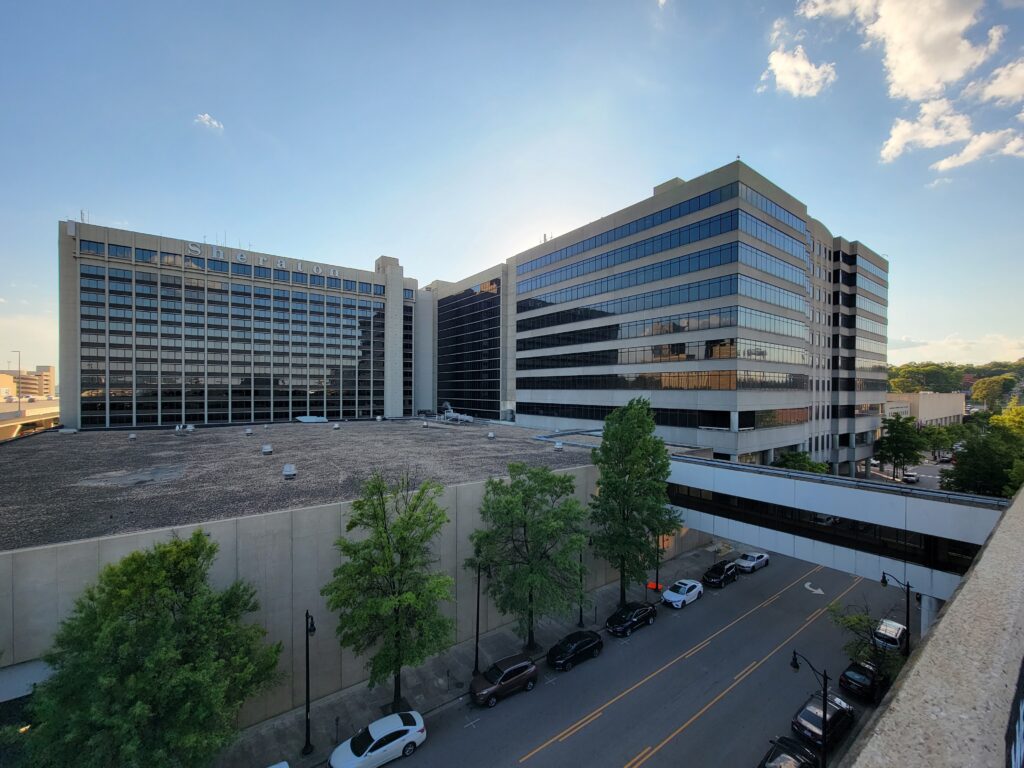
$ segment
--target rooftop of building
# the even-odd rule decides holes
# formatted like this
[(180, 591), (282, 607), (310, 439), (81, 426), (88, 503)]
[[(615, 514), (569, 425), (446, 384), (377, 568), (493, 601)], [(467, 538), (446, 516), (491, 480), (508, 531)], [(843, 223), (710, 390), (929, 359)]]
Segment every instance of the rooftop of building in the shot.
[[(558, 453), (550, 442), (533, 439), (542, 432), (519, 427), (488, 424), (455, 425), (415, 419), (377, 422), (343, 422), (336, 431), (331, 424), (280, 424), (251, 426), (253, 436), (245, 436), (245, 425), (198, 428), (188, 435), (170, 429), (137, 430), (132, 442), (127, 431), (98, 431), (69, 434), (49, 432), (0, 446), (0, 474), (4, 479), (0, 503), (0, 551), (317, 505), (357, 498), (362, 482), (378, 468), (392, 476), (407, 473), (415, 484), (430, 478), (449, 486), (504, 475), (511, 460), (561, 469), (590, 463), (588, 449), (567, 445)], [(285, 464), (295, 464), (298, 477), (288, 481), (281, 476)], [(273, 455), (261, 455), (262, 444), (273, 446)]]

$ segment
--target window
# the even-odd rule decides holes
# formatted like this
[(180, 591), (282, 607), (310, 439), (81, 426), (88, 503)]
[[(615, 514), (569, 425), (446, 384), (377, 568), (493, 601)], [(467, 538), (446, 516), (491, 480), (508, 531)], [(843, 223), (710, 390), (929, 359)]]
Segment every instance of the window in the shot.
[[(182, 260), (181, 255), (175, 253), (161, 252), (160, 255), (160, 263), (165, 266), (180, 267), (182, 264)], [(138, 248), (136, 252), (138, 253)]]
[(368, 294), (371, 293), (371, 287), (370, 283), (363, 282), (359, 282), (359, 287), (358, 289), (360, 293), (364, 293)]
[(334, 277), (327, 277), (326, 282), (328, 288), (339, 289), (341, 288), (341, 279)]
[(300, 272), (291, 272), (291, 282), (294, 284), (300, 284), (305, 285), (307, 282), (307, 274)]
[(402, 730), (393, 732), (381, 738), (371, 747), (370, 751), (371, 753), (376, 752), (385, 747), (393, 743), (406, 734), (407, 730)]
[(208, 262), (208, 266), (210, 271), (225, 273), (229, 272), (228, 266), (228, 262), (219, 260), (209, 259)]
[(255, 278), (270, 279), (272, 276), (272, 272), (271, 268), (256, 266), (254, 268)]
[(205, 261), (203, 258), (192, 256), (185, 256), (185, 268), (201, 269), (205, 269)]
[(289, 282), (290, 276), (289, 272), (287, 270), (279, 269), (273, 269), (273, 277), (275, 281)]
[(403, 298), (406, 300), (413, 300), (415, 297), (415, 291), (412, 289), (403, 289)]
[(344, 290), (349, 291), (356, 291), (357, 287), (356, 281), (352, 280), (345, 279), (343, 282), (343, 286)]
[(373, 294), (376, 295), (381, 296), (385, 295), (385, 286), (377, 284), (373, 284)]
[(252, 268), (250, 265), (238, 263), (231, 263), (231, 274), (250, 277), (252, 276)]
[(318, 275), (309, 275), (309, 284), (313, 286), (324, 286), (326, 283), (325, 277)]
[[(104, 276), (106, 273), (105, 267), (100, 266), (81, 264), (80, 275), (85, 275)], [(128, 274), (130, 278), (130, 271)]]
[(87, 240), (79, 240), (79, 251), (81, 254), (104, 255), (106, 251), (104, 243)]
[[(136, 248), (135, 251), (135, 262), (156, 263), (157, 252), (155, 250)], [(124, 248), (123, 246), (111, 246), (111, 256), (114, 256), (114, 250)]]

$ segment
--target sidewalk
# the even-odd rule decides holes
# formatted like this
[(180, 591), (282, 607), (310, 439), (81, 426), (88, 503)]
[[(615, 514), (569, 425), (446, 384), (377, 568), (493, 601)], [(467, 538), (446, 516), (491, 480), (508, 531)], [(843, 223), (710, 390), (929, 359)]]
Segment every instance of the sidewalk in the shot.
[[(243, 731), (238, 741), (223, 753), (215, 764), (219, 768), (266, 768), (280, 761), (288, 761), (291, 768), (312, 768), (325, 765), (334, 747), (368, 723), (383, 716), (382, 707), (391, 701), (391, 684), (370, 690), (364, 682), (313, 702), (311, 706), (311, 740), (315, 747), (314, 752), (305, 758), (300, 754), (304, 741), (304, 708), (300, 708), (255, 725)], [(462, 699), (459, 706), (472, 706), (464, 697), (468, 690), (474, 658), (474, 639), (469, 639), (432, 658), (419, 668), (403, 670), (402, 693), (410, 705), (426, 716), (444, 706)], [(699, 547), (662, 564), (658, 578), (666, 586), (679, 578), (698, 578), (719, 557), (711, 548)], [(480, 667), (484, 670), (493, 660), (521, 651), (523, 642), (509, 626), (480, 636)], [(588, 629), (601, 630), (605, 619), (617, 607), (619, 584), (615, 581), (591, 593), (592, 605), (584, 610), (584, 621)], [(577, 616), (566, 619), (542, 619), (537, 625), (536, 638), (542, 649), (534, 657), (543, 658), (548, 648), (565, 635), (577, 629)], [(627, 599), (656, 601), (661, 597), (634, 586), (627, 594)]]

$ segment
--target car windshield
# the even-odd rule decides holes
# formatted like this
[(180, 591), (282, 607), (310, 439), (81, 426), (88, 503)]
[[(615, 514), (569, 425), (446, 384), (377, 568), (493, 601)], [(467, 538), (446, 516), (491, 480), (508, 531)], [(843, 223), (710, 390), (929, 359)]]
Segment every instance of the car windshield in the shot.
[(673, 584), (670, 590), (676, 592), (681, 593), (685, 590), (687, 586), (687, 582), (680, 581)]
[(747, 554), (743, 554), (740, 558), (741, 561), (748, 562), (753, 561), (756, 559), (753, 555)]
[(714, 564), (708, 571), (709, 574), (716, 575), (721, 574), (724, 569), (724, 566), (719, 564)]
[(764, 768), (800, 768), (801, 762), (789, 754), (780, 751), (776, 746), (771, 756), (764, 764)]
[(800, 719), (814, 728), (820, 730), (821, 726), (821, 722), (820, 710), (814, 709), (807, 707), (800, 713)]
[(374, 740), (366, 726), (351, 739), (350, 744), (353, 754), (357, 757), (361, 757), (371, 745)]
[(871, 684), (872, 679), (868, 672), (863, 667), (856, 665), (848, 668), (845, 673), (846, 677), (862, 684), (869, 685)]
[(612, 623), (616, 622), (620, 623), (629, 619), (632, 613), (632, 609), (621, 609), (611, 616)]
[(500, 668), (496, 665), (493, 665), (486, 670), (483, 674), (487, 681), (493, 684), (498, 682), (500, 680), (502, 672)]
[(874, 634), (876, 641), (884, 646), (894, 647), (898, 644), (896, 640), (891, 634), (882, 630), (876, 630)]

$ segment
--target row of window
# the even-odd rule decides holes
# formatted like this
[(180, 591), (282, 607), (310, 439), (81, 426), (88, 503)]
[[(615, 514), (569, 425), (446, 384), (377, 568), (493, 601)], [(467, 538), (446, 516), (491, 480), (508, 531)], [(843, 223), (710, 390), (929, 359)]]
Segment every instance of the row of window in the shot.
[(808, 242), (810, 238), (805, 221), (781, 206), (741, 182), (739, 186), (739, 197), (776, 219), (786, 224), (799, 232), (803, 233)]
[[(730, 411), (653, 408), (652, 412), (656, 425), (666, 427), (730, 430)], [(581, 404), (518, 402), (516, 409), (517, 413), (552, 418), (564, 418), (597, 421), (603, 421), (617, 406)], [(738, 413), (738, 427), (742, 430), (781, 427), (806, 423), (810, 418), (809, 407), (755, 411), (742, 411)]]
[(517, 339), (517, 352), (607, 341), (620, 340), (736, 326), (750, 328), (807, 340), (809, 332), (806, 323), (744, 307), (731, 306), (718, 309), (671, 315), (656, 318)]
[(858, 270), (864, 270), (887, 282), (888, 282), (889, 278), (888, 272), (884, 269), (876, 265), (862, 257), (858, 257), (854, 260)]
[(517, 311), (521, 313), (559, 303), (565, 303), (601, 294), (674, 277), (731, 263), (739, 262), (799, 285), (809, 294), (810, 286), (806, 274), (800, 269), (744, 243), (733, 242), (607, 277), (528, 298), (517, 302)]
[(807, 300), (796, 294), (745, 276), (733, 274), (707, 280), (672, 287), (584, 306), (565, 311), (554, 312), (517, 321), (517, 330), (521, 332), (560, 325), (564, 323), (630, 313), (738, 294), (807, 314), (808, 309)]
[(886, 342), (875, 341), (859, 335), (855, 337), (855, 349), (862, 351), (878, 354), (883, 356), (887, 354), (887, 346)]
[(517, 390), (703, 390), (722, 391), (745, 390), (781, 390), (804, 391), (808, 390), (808, 377), (803, 374), (795, 374), (758, 371), (689, 371), (678, 372), (565, 376), (517, 377)]
[(856, 276), (856, 284), (859, 289), (866, 290), (887, 301), (888, 299), (888, 291), (886, 287), (858, 272)]
[(865, 317), (856, 314), (854, 322), (856, 328), (885, 337), (887, 336), (887, 325)]
[(854, 391), (861, 392), (886, 392), (888, 388), (886, 379), (833, 378), (832, 383), (832, 387), (834, 391), (850, 392)]
[[(383, 296), (387, 293), (384, 285), (302, 272), (285, 270), (193, 256), (184, 256), (184, 264), (186, 268), (239, 276), (348, 291)], [(135, 262), (180, 268), (182, 257), (178, 254), (160, 252), (158, 261), (155, 250), (135, 248)], [(103, 256), (104, 244), (93, 241), (80, 240), (80, 253)], [(132, 248), (111, 244), (107, 246), (110, 257), (130, 259)], [(93, 265), (83, 265), (83, 275), (85, 267), (90, 267), (88, 274), (103, 275), (103, 268)], [(416, 297), (414, 289), (403, 289), (403, 299), (412, 300)]]
[(863, 295), (857, 293), (855, 300), (855, 306), (860, 309), (863, 309), (884, 318), (887, 318), (887, 307), (870, 299)]
[(437, 365), (438, 374), (436, 407), (439, 411), (446, 401), (457, 412), (480, 418), (498, 418), (500, 405), (501, 333), (500, 323), (501, 279), (494, 279), (467, 289), (461, 293), (439, 299), (437, 303), (438, 332)]

